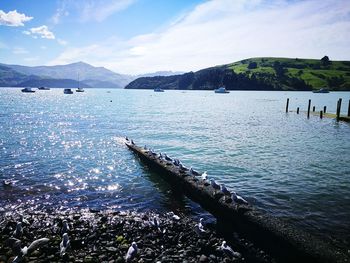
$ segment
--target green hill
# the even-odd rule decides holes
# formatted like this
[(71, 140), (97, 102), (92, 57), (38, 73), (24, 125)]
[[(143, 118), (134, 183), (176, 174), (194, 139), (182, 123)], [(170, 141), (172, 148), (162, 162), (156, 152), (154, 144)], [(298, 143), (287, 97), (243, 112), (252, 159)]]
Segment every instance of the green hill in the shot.
[(255, 75), (258, 78), (265, 78), (265, 77), (274, 79), (287, 89), (289, 88), (293, 89), (293, 87), (286, 86), (283, 80), (284, 76), (288, 78), (296, 78), (303, 81), (314, 89), (318, 89), (323, 87), (327, 87), (333, 90), (350, 90), (350, 61), (332, 61), (326, 62), (326, 60), (306, 59), (274, 58), (252, 58), (230, 64), (227, 66), (236, 73), (241, 73), (251, 77)]
[(350, 61), (330, 61), (326, 56), (319, 60), (314, 59), (270, 58), (255, 58), (247, 59), (233, 63), (209, 68), (195, 72), (191, 72), (179, 75), (164, 77), (147, 77), (139, 78), (133, 81), (126, 86), (127, 89), (151, 89), (155, 88), (170, 89), (211, 90), (223, 86), (230, 90), (311, 90), (326, 87), (332, 90), (350, 90)]

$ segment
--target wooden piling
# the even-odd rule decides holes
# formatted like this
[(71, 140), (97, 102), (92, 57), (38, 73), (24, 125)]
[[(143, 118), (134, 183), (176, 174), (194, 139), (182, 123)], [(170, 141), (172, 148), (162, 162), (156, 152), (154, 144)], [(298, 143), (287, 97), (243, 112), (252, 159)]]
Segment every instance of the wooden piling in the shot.
[(337, 105), (337, 109), (336, 116), (337, 114), (336, 118), (338, 122), (339, 120), (341, 109), (342, 98), (341, 97), (338, 101)]
[(349, 99), (348, 111), (348, 115), (346, 116), (350, 117), (350, 101)]
[(327, 107), (327, 106), (324, 106), (323, 112), (325, 115)]
[(289, 98), (287, 98), (286, 109), (286, 113), (288, 113), (289, 103)]
[(310, 111), (311, 103), (311, 99), (309, 99), (308, 107), (307, 118), (311, 117), (310, 116)]
[(315, 106), (313, 106), (313, 112), (315, 112)]
[(324, 118), (323, 117), (323, 111), (321, 109), (320, 114), (320, 119)]
[(299, 114), (299, 107), (297, 107), (297, 114)]

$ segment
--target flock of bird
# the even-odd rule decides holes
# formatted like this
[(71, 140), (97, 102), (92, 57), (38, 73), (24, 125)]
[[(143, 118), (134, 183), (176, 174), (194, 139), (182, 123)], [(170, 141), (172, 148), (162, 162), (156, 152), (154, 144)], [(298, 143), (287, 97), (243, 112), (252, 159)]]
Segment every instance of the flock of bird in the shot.
[[(168, 164), (173, 165), (179, 168), (180, 172), (195, 176), (200, 177), (203, 182), (207, 183), (208, 181), (208, 176), (207, 172), (202, 173), (202, 174), (192, 168), (192, 167), (188, 168), (178, 159), (173, 158), (169, 157), (166, 153), (161, 153), (163, 152), (158, 153), (151, 149), (147, 148), (146, 144), (143, 148), (145, 152), (154, 157), (160, 159), (158, 160), (164, 161)], [(214, 189), (215, 193), (220, 192), (226, 197), (230, 197), (233, 202), (237, 204), (241, 204), (248, 205), (248, 203), (244, 198), (233, 191), (232, 192), (228, 190), (224, 184), (218, 184), (214, 179), (210, 179), (210, 184), (213, 189)], [(135, 145), (135, 143), (127, 137), (125, 138), (130, 144)]]
[[(36, 250), (48, 244), (50, 240), (47, 238), (41, 238), (34, 241), (28, 246), (22, 247), (22, 243), (21, 239), (23, 235), (23, 225), (28, 225), (30, 224), (21, 214), (20, 218), (12, 235), (8, 241), (8, 245), (10, 246), (15, 257), (12, 262), (15, 263), (25, 261), (25, 256), (29, 255)], [(60, 256), (64, 257), (71, 247), (68, 232), (69, 234), (70, 228), (67, 220), (62, 220), (62, 227), (59, 233), (63, 236), (59, 246)], [(241, 254), (239, 252), (235, 252), (231, 247), (227, 245), (226, 241), (223, 241), (221, 246), (217, 248), (227, 255), (227, 256), (235, 258), (241, 258)], [(129, 247), (125, 256), (125, 261), (128, 262), (132, 261), (137, 255), (138, 251), (138, 247), (136, 242), (132, 242), (130, 247)], [(209, 231), (205, 226), (204, 219), (200, 218), (199, 223), (195, 225), (194, 230), (198, 235), (198, 236), (203, 237), (207, 235)], [(157, 230), (164, 234), (165, 234), (166, 230), (162, 228), (161, 222), (157, 216), (155, 216), (149, 220), (149, 224)], [(165, 214), (169, 219), (177, 221), (181, 219), (180, 217), (172, 212)]]

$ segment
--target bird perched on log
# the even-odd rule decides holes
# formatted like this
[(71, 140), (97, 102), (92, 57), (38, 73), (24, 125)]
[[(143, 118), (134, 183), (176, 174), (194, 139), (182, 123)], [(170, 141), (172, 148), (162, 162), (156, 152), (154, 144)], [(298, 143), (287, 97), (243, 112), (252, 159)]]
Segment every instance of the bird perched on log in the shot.
[(234, 251), (231, 247), (227, 245), (226, 241), (223, 241), (221, 246), (220, 248), (224, 253), (230, 257), (239, 258), (241, 258), (241, 254), (238, 252)]
[(222, 184), (220, 185), (221, 191), (221, 192), (225, 195), (231, 196), (231, 192), (228, 190), (224, 184)]
[(215, 189), (213, 190), (220, 190), (220, 186), (214, 181), (216, 180), (211, 179), (210, 182), (211, 186)]
[(62, 241), (60, 243), (60, 255), (61, 257), (65, 255), (67, 250), (70, 248), (70, 242), (69, 237), (67, 233), (64, 233), (62, 237)]
[(164, 155), (165, 160), (172, 162), (173, 161), (172, 158), (171, 158), (165, 154)]
[(208, 175), (206, 171), (201, 175), (201, 179), (204, 181), (206, 181), (208, 179)]
[(232, 195), (231, 196), (232, 200), (238, 204), (243, 204), (248, 205), (248, 203), (244, 198), (237, 194), (235, 193), (237, 192), (232, 192)]
[(201, 174), (195, 170), (191, 167), (190, 169), (190, 173), (195, 176), (199, 176)]
[(138, 247), (137, 246), (136, 242), (132, 242), (131, 246), (129, 248), (125, 257), (126, 262), (130, 262), (137, 254)]

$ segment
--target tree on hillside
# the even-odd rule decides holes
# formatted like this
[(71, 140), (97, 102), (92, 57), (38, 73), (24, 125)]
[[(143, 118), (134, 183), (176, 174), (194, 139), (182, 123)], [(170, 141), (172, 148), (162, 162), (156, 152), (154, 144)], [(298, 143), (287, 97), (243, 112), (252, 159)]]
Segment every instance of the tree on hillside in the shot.
[(324, 56), (321, 60), (322, 65), (324, 66), (328, 66), (330, 63), (331, 65), (331, 63), (328, 56)]
[(275, 61), (273, 65), (273, 67), (276, 73), (276, 76), (279, 78), (283, 78), (286, 71), (286, 70), (283, 66), (279, 61)]
[(248, 69), (256, 69), (257, 67), (257, 63), (255, 62), (250, 62), (248, 65)]

